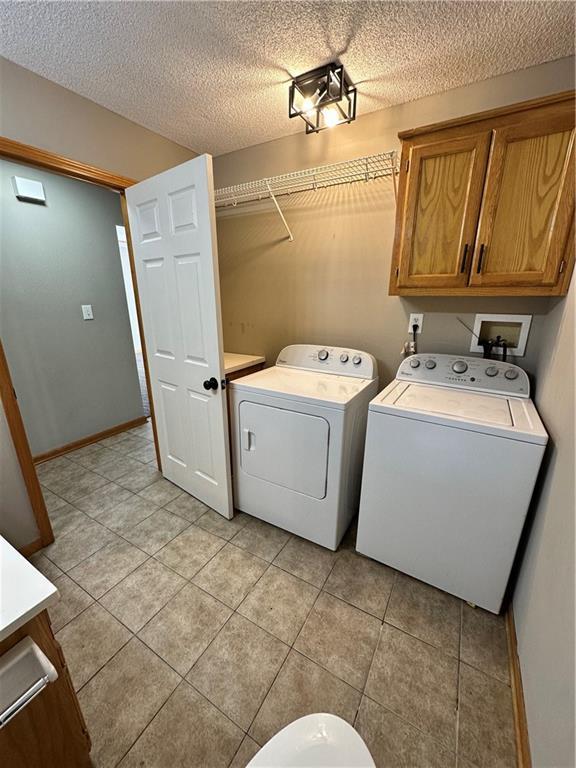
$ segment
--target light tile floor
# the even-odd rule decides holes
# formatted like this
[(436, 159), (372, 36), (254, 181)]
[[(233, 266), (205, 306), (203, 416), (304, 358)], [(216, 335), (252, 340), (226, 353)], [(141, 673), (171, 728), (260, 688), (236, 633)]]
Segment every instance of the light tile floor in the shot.
[(353, 724), (365, 740), (378, 766), (417, 768), (515, 766), (513, 713), (504, 620), (354, 553), (352, 529), (336, 554), (241, 513), (229, 522), (161, 477), (154, 465), (151, 428), (147, 424), (38, 466), (38, 472), (57, 537), (55, 542), (32, 560), (59, 588), (62, 599), (50, 612), (56, 636), (63, 648), (93, 742), (94, 766), (240, 768), (283, 726), (304, 714), (320, 711), (334, 712)]

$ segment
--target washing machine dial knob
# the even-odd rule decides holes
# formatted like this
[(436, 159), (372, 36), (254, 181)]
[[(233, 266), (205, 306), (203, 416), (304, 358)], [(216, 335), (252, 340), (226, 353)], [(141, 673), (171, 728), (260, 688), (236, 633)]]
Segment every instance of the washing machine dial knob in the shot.
[(327, 350), (325, 349), (321, 349), (318, 353), (318, 359), (322, 361), (324, 361), (328, 359), (329, 354)]
[(358, 355), (355, 355), (352, 360), (353, 364), (357, 366), (362, 362), (362, 358)]
[(486, 368), (485, 373), (488, 377), (493, 377), (497, 376), (498, 372), (498, 368), (495, 366), (490, 366)]
[(349, 357), (348, 353), (342, 353), (340, 356), (340, 360), (343, 364), (344, 363), (348, 362), (349, 358)]
[(462, 360), (458, 360), (453, 363), (452, 368), (453, 371), (458, 374), (462, 374), (466, 372), (468, 370), (468, 366), (466, 362)]
[(410, 361), (410, 367), (416, 369), (414, 368), (418, 368), (420, 365), (420, 360), (417, 358), (412, 358)]
[(430, 359), (425, 362), (425, 367), (430, 370), (433, 370), (435, 367), (436, 369), (436, 363), (434, 360)]
[(513, 368), (512, 368), (505, 370), (505, 378), (509, 380), (514, 380), (519, 377), (517, 376), (519, 375), (517, 370)]

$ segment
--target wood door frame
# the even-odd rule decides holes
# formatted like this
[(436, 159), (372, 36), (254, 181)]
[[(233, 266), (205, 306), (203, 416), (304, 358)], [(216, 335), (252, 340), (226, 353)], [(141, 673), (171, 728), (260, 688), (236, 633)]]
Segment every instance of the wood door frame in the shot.
[[(141, 339), (146, 382), (148, 393), (156, 456), (159, 470), (162, 470), (151, 384), (150, 379), (139, 295), (125, 195), (125, 189), (133, 185), (136, 181), (70, 158), (25, 144), (0, 136), (0, 157), (45, 169), (72, 178), (106, 187), (119, 193), (132, 277), (139, 331)], [(17, 416), (12, 415), (9, 425), (41, 536), (41, 547), (54, 541), (54, 536), (37, 477), (25, 430), (15, 398), (8, 367), (0, 342), (0, 388), (5, 409), (9, 409), (3, 397), (11, 393), (16, 405)]]
[(35, 467), (10, 374), (1, 339), (0, 340), (0, 396), (16, 454), (21, 469), (22, 475), (39, 532), (40, 538), (29, 543), (22, 548), (27, 555), (55, 541), (53, 532), (36, 472)]

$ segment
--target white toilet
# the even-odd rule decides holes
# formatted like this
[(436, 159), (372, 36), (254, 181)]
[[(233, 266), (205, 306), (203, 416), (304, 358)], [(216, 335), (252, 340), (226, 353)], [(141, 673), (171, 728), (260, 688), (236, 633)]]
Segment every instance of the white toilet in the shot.
[(318, 713), (303, 717), (289, 724), (275, 735), (256, 755), (248, 764), (248, 768), (375, 768), (375, 764), (363, 740), (350, 724), (337, 716), (325, 713)]

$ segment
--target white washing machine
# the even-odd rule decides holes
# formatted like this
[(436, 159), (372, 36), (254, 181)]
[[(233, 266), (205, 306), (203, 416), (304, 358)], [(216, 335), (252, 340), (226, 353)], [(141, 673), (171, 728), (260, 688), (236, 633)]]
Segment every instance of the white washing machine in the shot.
[(290, 345), (281, 351), (275, 366), (230, 382), (231, 421), (234, 469), (234, 499), (236, 508), (333, 550), (337, 547), (358, 507), (368, 405), (378, 390), (376, 360), (363, 351), (307, 345)]
[(499, 612), (548, 437), (530, 396), (528, 375), (520, 368), (511, 364), (470, 357), (419, 354), (402, 361), (395, 380), (370, 402), (358, 529), (357, 551), (493, 612)]

